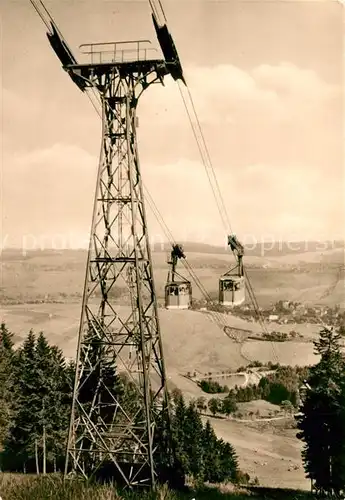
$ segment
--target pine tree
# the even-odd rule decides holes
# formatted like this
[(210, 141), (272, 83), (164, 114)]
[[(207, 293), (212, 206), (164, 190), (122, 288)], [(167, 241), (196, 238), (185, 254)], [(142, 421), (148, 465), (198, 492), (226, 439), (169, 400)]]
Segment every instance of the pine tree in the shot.
[(172, 439), (173, 439), (176, 458), (181, 467), (185, 474), (189, 474), (189, 459), (185, 449), (185, 443), (186, 429), (185, 425), (186, 419), (186, 414), (187, 410), (182, 393), (179, 392), (172, 395), (174, 402), (174, 409), (171, 424)]
[(301, 411), (302, 415), (297, 418), (299, 432), (298, 436), (305, 444), (302, 454), (305, 470), (308, 476), (313, 482), (316, 489), (323, 494), (328, 493), (339, 493), (345, 489), (345, 361), (340, 349), (340, 336), (331, 329), (324, 328), (320, 333), (320, 339), (314, 343), (317, 352), (321, 357), (320, 362), (310, 369), (310, 374), (307, 381), (310, 388), (307, 392)]
[(220, 474), (220, 464), (217, 458), (217, 438), (209, 420), (205, 423), (204, 434), (204, 464), (203, 477), (204, 481), (217, 482), (218, 478)]
[(3, 322), (0, 326), (0, 452), (3, 447), (5, 441), (8, 435), (9, 430), (14, 413), (15, 389), (14, 363), (13, 336), (6, 327)]
[(236, 482), (237, 477), (239, 469), (238, 466), (238, 461), (236, 453), (233, 447), (230, 443), (224, 442), (221, 440), (219, 440), (220, 456), (221, 467), (222, 475), (220, 479), (223, 482), (227, 481)]
[(218, 439), (209, 421), (208, 420), (204, 427), (195, 403), (190, 403), (187, 408), (181, 393), (176, 393), (174, 397), (174, 409), (172, 419), (172, 431), (177, 462), (184, 475), (188, 475), (198, 482), (202, 482), (207, 481), (212, 482), (235, 481), (238, 473), (238, 467), (236, 455), (231, 445)]
[(204, 430), (204, 461), (203, 480), (213, 483), (231, 481), (235, 482), (239, 471), (238, 468), (238, 462), (235, 451), (229, 443), (225, 443), (222, 439), (217, 439), (216, 435), (209, 421), (207, 421)]
[(13, 339), (14, 335), (7, 328), (5, 324), (6, 323), (1, 323), (0, 328), (0, 344), (2, 348), (6, 352), (10, 355), (12, 355), (14, 351), (14, 344)]
[(5, 445), (5, 464), (11, 469), (20, 470), (30, 462), (34, 462), (35, 458), (35, 444), (38, 438), (37, 429), (37, 416), (40, 409), (39, 399), (36, 392), (37, 386), (37, 378), (35, 368), (35, 349), (36, 339), (34, 334), (31, 330), (28, 336), (18, 354), (16, 362), (16, 371), (18, 395), (16, 403), (16, 414), (11, 426), (10, 433)]
[(192, 475), (196, 479), (201, 479), (203, 468), (203, 453), (204, 445), (203, 426), (201, 418), (194, 404), (190, 403), (185, 413), (184, 426), (184, 451), (188, 458), (188, 473)]
[(41, 407), (39, 426), (42, 438), (46, 439), (44, 444), (42, 441), (42, 450), (45, 443), (46, 457), (47, 463), (50, 469), (52, 468), (56, 469), (57, 465), (61, 467), (64, 459), (65, 452), (71, 400), (71, 393), (69, 375), (64, 356), (61, 350), (54, 346), (49, 346), (43, 334), (40, 334), (37, 341), (36, 349), (37, 375), (45, 377), (45, 381), (40, 383)]
[(69, 386), (68, 381), (68, 374), (62, 352), (57, 347), (50, 347), (42, 332), (37, 339), (31, 330), (28, 336), (16, 357), (15, 369), (17, 390), (16, 411), (5, 447), (5, 463), (9, 469), (22, 470), (24, 468), (28, 471), (45, 472), (47, 468), (55, 470), (58, 463), (62, 461), (62, 456), (65, 452), (66, 431), (68, 424), (68, 416), (70, 401), (68, 397)]

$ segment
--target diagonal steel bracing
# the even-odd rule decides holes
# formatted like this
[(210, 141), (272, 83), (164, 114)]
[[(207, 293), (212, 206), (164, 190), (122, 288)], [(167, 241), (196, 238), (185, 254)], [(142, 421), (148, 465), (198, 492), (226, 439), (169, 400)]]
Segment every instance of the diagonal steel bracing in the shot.
[[(74, 69), (98, 91), (102, 103), (103, 123), (102, 143), (95, 200), (77, 352), (77, 363), (65, 472), (80, 473), (89, 478), (105, 469), (110, 470), (130, 487), (140, 483), (154, 485), (157, 473), (158, 453), (155, 441), (158, 419), (168, 417), (167, 390), (154, 284), (136, 136), (136, 108), (139, 96), (148, 85), (161, 80), (156, 63), (146, 63), (143, 67), (132, 65), (128, 71), (113, 65), (101, 71), (92, 66)], [(130, 308), (118, 307), (113, 296), (116, 287), (126, 287), (130, 298)], [(126, 382), (121, 384), (116, 376), (120, 371), (126, 374)], [(137, 395), (131, 398), (128, 393)]]

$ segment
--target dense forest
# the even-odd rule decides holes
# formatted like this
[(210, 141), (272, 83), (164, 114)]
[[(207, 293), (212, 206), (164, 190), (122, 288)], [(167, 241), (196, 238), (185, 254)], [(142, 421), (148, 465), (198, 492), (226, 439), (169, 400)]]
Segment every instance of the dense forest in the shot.
[[(20, 348), (15, 349), (13, 343), (13, 335), (2, 323), (0, 330), (0, 458), (1, 470), (30, 473), (63, 471), (74, 375), (74, 364), (66, 362), (61, 350), (49, 344), (43, 333), (36, 336), (31, 330)], [(180, 391), (176, 390), (171, 393), (171, 426), (176, 460), (183, 476), (187, 476), (197, 481), (213, 483), (227, 481), (248, 483), (250, 478), (239, 470), (236, 454), (232, 446), (217, 438), (210, 423), (203, 424), (195, 403), (186, 404)], [(116, 388), (122, 395), (124, 405), (133, 405), (136, 392), (131, 389), (131, 383), (122, 375), (116, 379)]]

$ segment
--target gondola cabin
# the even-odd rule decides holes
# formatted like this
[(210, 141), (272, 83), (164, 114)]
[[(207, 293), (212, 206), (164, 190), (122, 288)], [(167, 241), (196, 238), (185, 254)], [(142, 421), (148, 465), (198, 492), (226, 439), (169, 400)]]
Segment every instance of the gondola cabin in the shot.
[(185, 259), (185, 256), (182, 245), (174, 244), (167, 262), (169, 263), (170, 269), (168, 273), (167, 282), (165, 288), (165, 307), (168, 309), (187, 309), (191, 307), (192, 301), (192, 288), (191, 283), (182, 276), (176, 271), (177, 263), (179, 259)]
[(245, 280), (244, 276), (229, 275), (225, 275), (220, 278), (219, 283), (219, 304), (226, 306), (235, 306), (243, 304), (245, 300)]
[(187, 309), (191, 307), (192, 301), (192, 287), (190, 281), (175, 281), (171, 282), (168, 282), (165, 287), (165, 305), (166, 309)]

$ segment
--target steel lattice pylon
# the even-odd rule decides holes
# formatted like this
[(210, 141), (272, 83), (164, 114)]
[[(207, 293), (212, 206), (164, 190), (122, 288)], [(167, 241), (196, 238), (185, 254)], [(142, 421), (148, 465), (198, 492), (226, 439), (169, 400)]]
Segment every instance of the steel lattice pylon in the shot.
[[(104, 474), (118, 477), (129, 487), (139, 484), (154, 485), (157, 476), (158, 450), (155, 435), (169, 421), (167, 388), (153, 274), (136, 140), (136, 108), (141, 92), (152, 83), (161, 81), (167, 71), (163, 60), (147, 60), (130, 63), (70, 66), (67, 71), (96, 88), (102, 104), (102, 143), (93, 216), (77, 351), (75, 383), (66, 458), (65, 475), (75, 472), (87, 477)], [(116, 306), (115, 291), (119, 287), (126, 289), (130, 306)], [(122, 371), (127, 375), (120, 384), (118, 376)], [(128, 397), (129, 392), (137, 394), (135, 399)]]

